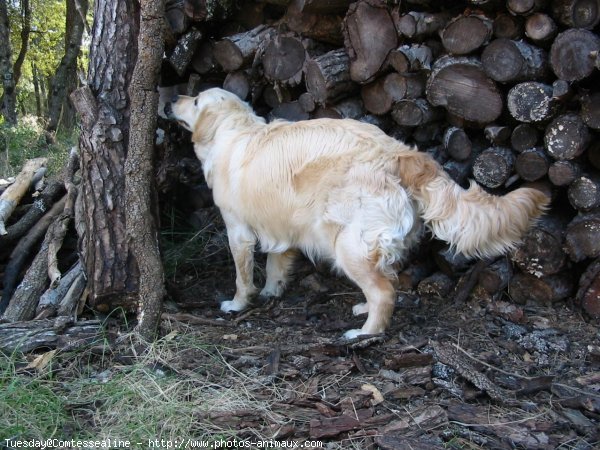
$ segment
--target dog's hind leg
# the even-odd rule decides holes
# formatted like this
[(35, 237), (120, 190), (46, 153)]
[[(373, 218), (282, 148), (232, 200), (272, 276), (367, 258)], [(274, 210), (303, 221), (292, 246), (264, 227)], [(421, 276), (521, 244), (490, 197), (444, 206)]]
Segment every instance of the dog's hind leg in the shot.
[(266, 270), (266, 279), (265, 286), (259, 294), (264, 297), (280, 297), (283, 293), (288, 279), (288, 275), (291, 267), (297, 254), (296, 250), (291, 249), (281, 253), (269, 253), (267, 257)]
[(368, 312), (368, 317), (362, 328), (348, 331), (343, 335), (350, 339), (362, 335), (375, 334), (384, 332), (390, 322), (394, 307), (395, 299), (395, 290), (390, 280), (376, 268), (376, 264), (357, 251), (360, 246), (359, 242), (353, 242), (350, 233), (343, 232), (338, 238), (336, 245), (336, 264), (344, 271), (346, 275), (360, 287), (366, 298), (366, 304), (357, 305), (353, 310), (354, 314)]
[(236, 224), (231, 227), (223, 214), (227, 227), (229, 244), (234, 260), (236, 271), (236, 292), (233, 300), (223, 301), (221, 304), (221, 310), (225, 312), (238, 311), (245, 309), (251, 298), (257, 291), (253, 279), (254, 257), (254, 248), (256, 241), (256, 237), (250, 229), (242, 225)]

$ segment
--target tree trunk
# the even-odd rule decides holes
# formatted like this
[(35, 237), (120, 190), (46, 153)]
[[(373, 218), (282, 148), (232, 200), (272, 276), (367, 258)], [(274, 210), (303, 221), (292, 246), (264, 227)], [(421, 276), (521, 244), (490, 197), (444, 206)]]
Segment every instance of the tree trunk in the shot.
[(154, 174), (153, 157), (159, 95), (156, 89), (158, 82), (162, 56), (164, 49), (162, 21), (164, 10), (164, 0), (141, 0), (140, 25), (137, 60), (129, 89), (131, 108), (129, 148), (125, 165), (125, 173), (126, 231), (131, 251), (139, 269), (138, 306), (138, 321), (137, 330), (145, 340), (153, 340), (158, 326), (163, 298), (165, 294), (163, 269), (158, 244), (158, 231), (155, 217), (156, 207), (156, 194), (153, 186)]
[(12, 54), (10, 44), (10, 27), (7, 8), (7, 0), (0, 0), (0, 42), (4, 42), (0, 47), (0, 76), (3, 82), (3, 94), (0, 103), (0, 112), (4, 117), (7, 123), (12, 124), (17, 124), (16, 107), (16, 93), (15, 89), (16, 85), (14, 78), (12, 63)]
[(28, 0), (21, 0), (21, 47), (13, 67), (13, 74), (15, 87), (18, 83), (22, 72), (22, 68), (29, 46), (29, 37), (31, 30), (31, 7)]
[(137, 51), (138, 17), (138, 2), (133, 0), (100, 0), (95, 3), (95, 7), (88, 79), (88, 85), (73, 92), (72, 99), (77, 110), (82, 117), (82, 129), (80, 139), (82, 183), (76, 206), (76, 225), (79, 236), (79, 246), (88, 280), (90, 306), (103, 310), (120, 305), (132, 310), (132, 295), (138, 291), (139, 273), (127, 239), (125, 221), (126, 207), (124, 194), (125, 186), (124, 166), (129, 138), (130, 116), (128, 92)]
[(47, 130), (51, 132), (55, 132), (57, 128), (65, 100), (70, 93), (68, 89), (74, 87), (70, 81), (76, 76), (77, 64), (77, 59), (82, 40), (83, 33), (85, 25), (81, 17), (87, 15), (88, 4), (88, 0), (78, 0), (81, 10), (81, 14), (76, 9), (75, 0), (68, 0), (67, 5), (66, 20), (67, 24), (66, 28), (65, 45), (66, 43), (65, 52), (51, 82), (48, 104), (48, 121)]

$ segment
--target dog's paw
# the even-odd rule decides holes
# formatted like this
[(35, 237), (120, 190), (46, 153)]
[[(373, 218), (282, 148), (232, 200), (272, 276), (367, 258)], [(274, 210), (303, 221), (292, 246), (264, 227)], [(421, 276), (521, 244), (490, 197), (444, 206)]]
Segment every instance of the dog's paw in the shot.
[(343, 338), (350, 340), (366, 334), (360, 329), (351, 329), (353, 330), (349, 330), (344, 333)]
[(352, 311), (353, 315), (356, 316), (368, 313), (369, 310), (368, 303), (364, 302), (366, 303), (361, 303), (353, 306)]
[(221, 306), (220, 307), (221, 311), (228, 313), (231, 312), (236, 312), (241, 311), (246, 308), (245, 307), (246, 305), (241, 304), (234, 300), (227, 300), (229, 301), (225, 301), (221, 302)]
[(266, 298), (277, 297), (281, 297), (284, 291), (285, 286), (283, 282), (276, 283), (266, 284), (264, 288), (260, 291), (259, 296)]

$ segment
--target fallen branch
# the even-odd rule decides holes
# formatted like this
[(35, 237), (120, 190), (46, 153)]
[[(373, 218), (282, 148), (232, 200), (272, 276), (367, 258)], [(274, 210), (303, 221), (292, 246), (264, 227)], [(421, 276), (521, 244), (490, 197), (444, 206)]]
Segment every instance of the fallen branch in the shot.
[(32, 207), (15, 223), (7, 228), (7, 234), (0, 236), (0, 246), (5, 247), (19, 239), (28, 232), (51, 207), (54, 203), (58, 196), (63, 194), (64, 188), (61, 182), (55, 181), (51, 181), (46, 187), (38, 198), (33, 202)]
[(474, 366), (458, 353), (458, 350), (450, 345), (432, 341), (432, 345), (439, 360), (443, 363), (452, 367), (464, 378), (470, 382), (479, 389), (485, 392), (493, 399), (503, 404), (512, 404), (515, 400), (515, 396), (513, 392), (499, 387), (490, 380), (483, 374), (476, 370)]
[(14, 182), (4, 191), (0, 197), (0, 235), (7, 234), (5, 223), (8, 219), (20, 201), (32, 184), (34, 176), (39, 169), (45, 166), (47, 162), (47, 158), (35, 158), (37, 159), (28, 160)]
[(55, 286), (51, 284), (50, 288), (43, 293), (39, 300), (36, 310), (36, 320), (49, 318), (56, 314), (59, 304), (70, 290), (74, 282), (82, 273), (83, 269), (80, 261), (79, 260)]
[(48, 262), (48, 276), (50, 280), (51, 287), (53, 287), (61, 280), (61, 273), (58, 267), (58, 252), (62, 246), (65, 237), (74, 214), (74, 205), (78, 192), (78, 188), (74, 182), (74, 176), (79, 164), (79, 159), (76, 147), (71, 150), (68, 163), (65, 170), (65, 186), (67, 190), (65, 205), (63, 211), (50, 227), (48, 232), (52, 237), (49, 243)]
[[(25, 263), (34, 249), (35, 245), (44, 234), (54, 219), (63, 211), (66, 200), (66, 195), (58, 202), (57, 202), (19, 242), (11, 254), (10, 259), (5, 269), (3, 294), (0, 304), (0, 313), (5, 311), (15, 290), (18, 279)], [(45, 272), (41, 277), (45, 282), (47, 276), (47, 259), (44, 264)], [(49, 240), (44, 240), (46, 260), (48, 256), (48, 250)], [(33, 317), (34, 306), (29, 319)], [(35, 259), (39, 258), (39, 252), (38, 254)], [(13, 319), (16, 320), (27, 320), (25, 319)], [(44, 291), (42, 290), (39, 295)]]
[(0, 324), (0, 350), (8, 354), (18, 351), (23, 352), (29, 352), (39, 348), (50, 348), (71, 349), (83, 346), (102, 339), (102, 327), (100, 321), (91, 320), (72, 323), (64, 323), (52, 320), (40, 320), (38, 321), (30, 321)]

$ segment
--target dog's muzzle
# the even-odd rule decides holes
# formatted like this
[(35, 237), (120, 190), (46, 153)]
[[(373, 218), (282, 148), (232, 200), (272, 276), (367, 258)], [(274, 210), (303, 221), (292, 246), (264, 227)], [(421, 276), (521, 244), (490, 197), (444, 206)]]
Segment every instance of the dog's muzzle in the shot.
[(169, 102), (165, 104), (164, 108), (164, 112), (167, 118), (171, 119), (175, 118), (173, 116), (172, 104), (173, 103)]
[(172, 104), (178, 101), (178, 97), (176, 94), (171, 100), (171, 101), (166, 103), (164, 107), (164, 112), (167, 118), (172, 119), (174, 119), (173, 107)]

